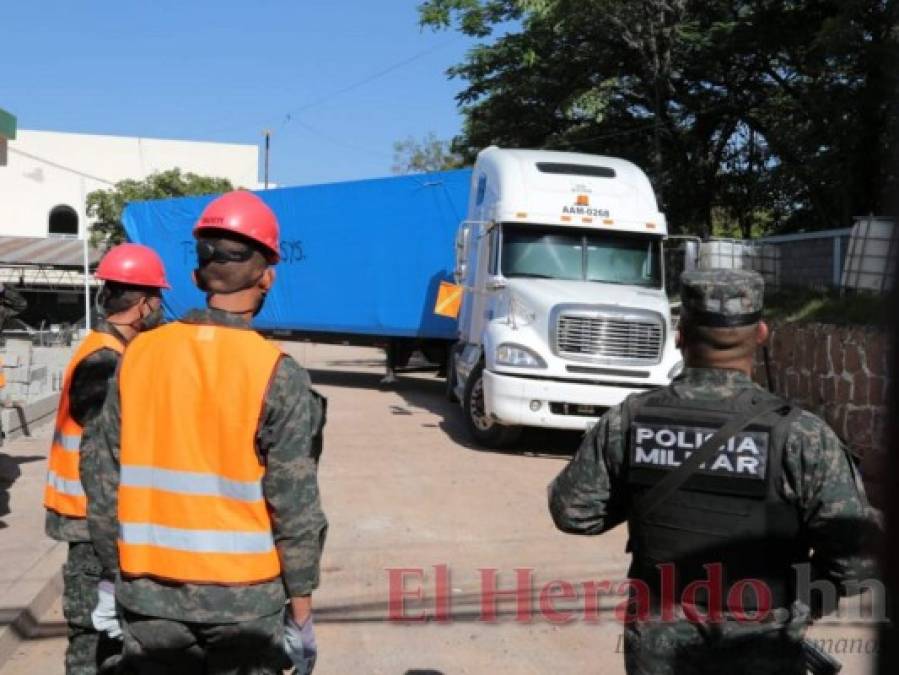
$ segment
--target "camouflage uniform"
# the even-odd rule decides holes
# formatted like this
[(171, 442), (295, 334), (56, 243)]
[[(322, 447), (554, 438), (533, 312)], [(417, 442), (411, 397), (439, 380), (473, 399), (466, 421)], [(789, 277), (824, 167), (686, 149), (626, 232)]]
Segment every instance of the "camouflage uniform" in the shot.
[[(27, 309), (28, 303), (20, 293), (7, 286), (0, 284), (0, 332), (4, 329), (8, 320), (22, 313)], [(0, 387), (0, 403), (6, 405), (10, 404), (11, 400), (10, 396), (5, 387)], [(0, 509), (8, 505), (8, 495), (6, 494), (0, 494)], [(0, 444), (1, 446), (6, 433), (0, 427)], [(0, 515), (4, 515), (10, 511), (7, 510)], [(0, 488), (5, 493), (6, 488)], [(0, 527), (4, 527), (1, 523)]]
[[(808, 559), (816, 579), (827, 579), (841, 588), (842, 582), (873, 577), (872, 559), (862, 553), (864, 527), (872, 523), (872, 514), (852, 458), (828, 425), (810, 412), (800, 412), (787, 431), (779, 493), (798, 513), (803, 536), (811, 552)], [(740, 623), (726, 613), (724, 623), (689, 622), (685, 620), (663, 623), (657, 619), (658, 598), (653, 597), (653, 616), (628, 622), (625, 628), (625, 663), (629, 674), (758, 673), (804, 674), (799, 642), (812, 617), (809, 608), (798, 601), (774, 614), (774, 620), (764, 623)], [(627, 403), (611, 408), (586, 435), (576, 455), (549, 487), (549, 507), (556, 525), (565, 532), (586, 535), (600, 534), (635, 516), (628, 479), (630, 434)], [(741, 272), (715, 276), (685, 274), (683, 294), (686, 313), (710, 313), (705, 318), (726, 325), (730, 317), (754, 315), (761, 309), (761, 278), (746, 279)], [(680, 399), (711, 402), (732, 399), (751, 390), (763, 391), (745, 374), (735, 370), (688, 367), (667, 389)], [(637, 402), (652, 394), (636, 395)]]
[(7, 320), (20, 314), (27, 309), (28, 303), (20, 293), (7, 286), (0, 284), (0, 330), (4, 329)]
[[(282, 566), (282, 577), (269, 582), (238, 586), (167, 583), (147, 577), (117, 578), (116, 597), (122, 608), (125, 660), (141, 673), (275, 673), (282, 667), (281, 624), (286, 597), (309, 596), (318, 585), (320, 557), (328, 524), (320, 506), (317, 467), (325, 418), (325, 400), (312, 390), (308, 374), (291, 358), (284, 355), (272, 376), (257, 433), (257, 448), (267, 464), (262, 487), (270, 509), (275, 540)], [(89, 527), (104, 568), (118, 574), (117, 521), (121, 413), (118, 387), (112, 384), (102, 414), (84, 431), (83, 462), (94, 468), (81, 473), (89, 501)], [(191, 311), (182, 321), (248, 328), (246, 322), (227, 312), (212, 309)]]
[[(91, 614), (97, 603), (97, 586), (100, 579), (101, 565), (91, 541), (86, 520), (82, 518), (71, 518), (47, 509), (45, 529), (48, 536), (58, 541), (68, 542), (69, 550), (63, 570), (64, 587), (63, 600), (63, 611), (68, 627), (68, 646), (66, 652), (66, 672), (70, 675), (89, 675), (97, 672), (101, 665), (111, 666), (121, 649), (121, 642), (96, 631), (92, 625)], [(83, 360), (73, 372), (70, 388), (70, 415), (83, 426), (99, 415), (109, 386), (118, 365), (119, 353), (105, 347), (95, 352)], [(97, 331), (121, 338), (113, 326), (101, 321), (96, 327)]]

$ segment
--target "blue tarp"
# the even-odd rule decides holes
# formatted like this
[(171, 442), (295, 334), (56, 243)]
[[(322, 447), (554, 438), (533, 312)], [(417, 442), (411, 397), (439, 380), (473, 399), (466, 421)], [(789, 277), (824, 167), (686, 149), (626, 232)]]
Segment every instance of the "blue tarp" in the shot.
[[(456, 321), (432, 314), (439, 282), (453, 277), (455, 232), (466, 211), (471, 171), (458, 171), (269, 190), (256, 193), (277, 213), (281, 229), (282, 262), (277, 266), (277, 281), (254, 325), (262, 329), (404, 337), (455, 338)], [(191, 308), (204, 306), (204, 297), (192, 284), (191, 273), (197, 263), (191, 230), (203, 209), (214, 196), (131, 203), (125, 210), (123, 220), (128, 239), (155, 248), (164, 260), (172, 289), (163, 295), (168, 318), (179, 317)]]

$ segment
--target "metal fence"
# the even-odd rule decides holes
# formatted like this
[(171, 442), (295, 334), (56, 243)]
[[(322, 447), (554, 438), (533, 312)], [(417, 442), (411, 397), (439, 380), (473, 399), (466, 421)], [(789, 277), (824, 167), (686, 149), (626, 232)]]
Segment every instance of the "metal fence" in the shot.
[(832, 289), (881, 293), (891, 289), (894, 269), (899, 257), (899, 233), (890, 219), (874, 217), (858, 218), (852, 228), (773, 236), (752, 240), (716, 238), (703, 242), (697, 237), (671, 236), (666, 247), (666, 286), (670, 295), (675, 296), (679, 293), (680, 275), (683, 271), (693, 269), (746, 269), (760, 272), (770, 289), (808, 288), (821, 290)]
[(847, 248), (852, 230), (848, 228), (835, 230), (767, 237), (760, 240), (761, 247), (766, 251), (762, 255), (773, 259), (768, 268), (774, 270), (773, 277), (770, 281), (775, 288), (793, 288), (797, 287), (823, 289), (841, 287)]

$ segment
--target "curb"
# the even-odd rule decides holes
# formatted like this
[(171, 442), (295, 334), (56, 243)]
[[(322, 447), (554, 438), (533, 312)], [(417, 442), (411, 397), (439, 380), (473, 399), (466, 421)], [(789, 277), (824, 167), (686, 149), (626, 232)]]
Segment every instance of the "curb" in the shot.
[(0, 669), (14, 655), (21, 643), (29, 639), (40, 637), (45, 631), (41, 624), (41, 619), (61, 594), (63, 587), (62, 572), (61, 568), (67, 554), (67, 543), (59, 542), (49, 550), (33, 569), (29, 571), (29, 576), (46, 578), (26, 606), (0, 611)]
[[(22, 437), (26, 437), (25, 430), (52, 420), (56, 413), (60, 396), (57, 392), (32, 401), (20, 409), (6, 408), (0, 410), (0, 426), (5, 434), (5, 440), (10, 441)], [(25, 424), (23, 428), (23, 417)]]

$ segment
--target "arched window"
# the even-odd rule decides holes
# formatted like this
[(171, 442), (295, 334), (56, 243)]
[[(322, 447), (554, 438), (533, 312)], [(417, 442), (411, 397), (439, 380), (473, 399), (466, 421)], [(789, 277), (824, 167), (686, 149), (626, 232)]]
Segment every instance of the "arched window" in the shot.
[(48, 234), (52, 236), (54, 235), (65, 236), (78, 236), (78, 214), (73, 208), (67, 205), (57, 205), (49, 212)]

